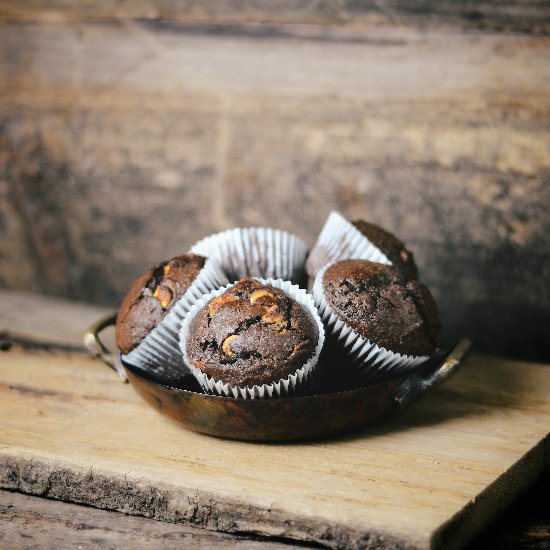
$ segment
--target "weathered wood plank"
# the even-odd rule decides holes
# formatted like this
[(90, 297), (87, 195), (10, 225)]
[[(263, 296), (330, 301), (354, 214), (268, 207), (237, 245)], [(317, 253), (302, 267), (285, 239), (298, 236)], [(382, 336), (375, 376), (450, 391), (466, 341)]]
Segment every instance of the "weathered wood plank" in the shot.
[(93, 323), (113, 310), (89, 304), (76, 303), (65, 299), (32, 293), (9, 291), (0, 288), (0, 333), (9, 341), (10, 336), (19, 339), (27, 339), (31, 342), (36, 342), (44, 344), (56, 344), (83, 348), (83, 336), (86, 329)]
[(122, 3), (115, 0), (86, 1), (57, 0), (53, 1), (37, 0), (20, 0), (16, 2), (1, 0), (0, 5), (0, 17), (13, 19), (78, 21), (87, 20), (124, 20), (135, 18), (214, 25), (218, 23), (247, 25), (260, 23), (264, 25), (297, 24), (347, 25), (352, 26), (388, 24), (392, 25), (441, 26), (502, 31), (537, 32), (547, 32), (550, 28), (550, 9), (544, 0), (497, 1), (493, 0), (423, 0), (412, 2), (405, 0), (369, 0), (361, 2), (346, 0), (335, 2), (325, 0), (314, 2), (298, 3), (288, 0), (253, 0), (222, 2), (211, 0), (199, 2), (188, 0), (176, 2), (169, 0), (144, 0)]
[(515, 550), (519, 548), (538, 550), (542, 550), (550, 547), (550, 470), (548, 470), (537, 484), (536, 488), (530, 491), (519, 499), (510, 510), (509, 510), (492, 525), (490, 529), (472, 543), (467, 550), (484, 550), (488, 548), (497, 548), (501, 550)]
[[(545, 85), (549, 70), (545, 62), (550, 38), (518, 35), (478, 34), (432, 30), (375, 28), (362, 31), (353, 40), (335, 44), (328, 40), (310, 40), (301, 36), (281, 38), (195, 32), (140, 22), (118, 25), (86, 23), (77, 26), (63, 23), (14, 23), (2, 25), (2, 46), (5, 53), (2, 74), (9, 99), (17, 101), (19, 93), (26, 92), (21, 99), (34, 92), (39, 106), (43, 98), (55, 99), (57, 94), (48, 93), (48, 87), (65, 88), (66, 92), (58, 98), (58, 104), (70, 97), (83, 101), (136, 109), (140, 104), (125, 97), (128, 93), (169, 95), (167, 105), (157, 105), (157, 110), (172, 112), (177, 106), (185, 112), (185, 101), (202, 97), (202, 102), (192, 106), (201, 114), (218, 112), (220, 104), (211, 100), (225, 97), (234, 100), (237, 112), (260, 102), (271, 106), (275, 111), (284, 111), (284, 101), (294, 98), (324, 99), (329, 105), (333, 98), (380, 104), (436, 99), (454, 102), (464, 99), (467, 115), (478, 100), (502, 101), (511, 96), (516, 98), (517, 105), (496, 105), (512, 114), (531, 97), (547, 96)], [(159, 129), (148, 128), (138, 120), (135, 127), (159, 137)], [(463, 120), (455, 106), (448, 122)], [(192, 118), (181, 130), (183, 136), (192, 129)], [(545, 110), (544, 104), (534, 103), (531, 108)], [(143, 109), (144, 115), (154, 106), (148, 102)], [(524, 126), (526, 121), (512, 119), (508, 121)], [(96, 88), (103, 89), (103, 95), (91, 93)], [(316, 105), (309, 105), (309, 112), (317, 113)]]
[(14, 349), (0, 354), (0, 408), (1, 486), (37, 495), (84, 503), (168, 521), (187, 522), (209, 529), (313, 541), (334, 547), (375, 547), (382, 544), (399, 547), (457, 547), (479, 532), (547, 467), (550, 412), (547, 367), (473, 356), (460, 374), (401, 416), (351, 437), (294, 445), (260, 445), (220, 440), (188, 432), (147, 407), (128, 386), (119, 382), (113, 373), (94, 360), (68, 355), (25, 353)]
[[(53, 546), (62, 550), (88, 544), (101, 545), (105, 547), (117, 547), (180, 548), (183, 544), (187, 548), (204, 548), (215, 547), (288, 549), (293, 547), (289, 542), (278, 544), (262, 538), (261, 542), (213, 531), (201, 530), (185, 524), (171, 524), (83, 506), (0, 490), (0, 545), (5, 548), (16, 548), (49, 549)], [(546, 548), (550, 539), (550, 474), (547, 474), (537, 487), (519, 499), (487, 532), (466, 547), (470, 550), (492, 548), (515, 550), (519, 548), (529, 548), (535, 550)]]
[[(18, 446), (17, 457), (6, 455), (5, 441), (0, 438), (3, 479), (9, 487), (31, 493), (80, 502), (160, 519), (237, 532), (244, 530), (286, 536), (322, 539), (328, 523), (320, 524), (293, 517), (290, 532), (281, 532), (280, 527), (290, 518), (273, 509), (262, 513), (258, 525), (252, 521), (255, 513), (241, 501), (250, 491), (248, 474), (236, 501), (226, 502), (217, 495), (208, 495), (201, 482), (191, 493), (190, 500), (182, 502), (181, 488), (175, 491), (172, 483), (153, 483), (154, 475), (160, 464), (165, 468), (177, 467), (179, 473), (199, 470), (213, 476), (216, 453), (222, 453), (223, 463), (214, 476), (217, 480), (233, 462), (232, 474), (239, 471), (237, 455), (245, 451), (252, 462), (256, 453), (265, 454), (266, 446), (223, 442), (188, 433), (151, 411), (101, 363), (65, 354), (23, 353), (16, 348), (0, 354), (0, 402), (9, 408), (9, 413), (0, 415), (4, 422), (1, 435), (19, 425), (17, 406), (24, 406), (27, 425), (21, 433), (23, 446)], [(531, 370), (529, 365), (479, 357), (455, 387), (447, 385), (427, 403), (422, 401), (402, 418), (367, 432), (350, 448), (346, 439), (304, 446), (267, 446), (275, 459), (282, 451), (287, 462), (298, 452), (300, 464), (310, 452), (315, 458), (307, 468), (314, 466), (313, 478), (330, 476), (329, 471), (338, 479), (338, 495), (345, 500), (348, 472), (345, 462), (349, 459), (357, 470), (351, 480), (366, 474), (373, 463), (369, 440), (376, 447), (387, 447), (387, 462), (398, 471), (405, 500), (418, 490), (417, 474), (422, 470), (445, 490), (440, 504), (435, 496), (432, 504), (446, 506), (457, 487), (455, 477), (465, 473), (469, 480), (498, 472), (498, 484), (511, 483), (515, 489), (504, 498), (494, 486), (477, 498), (487, 510), (480, 523), (489, 522), (530, 479), (534, 479), (547, 460), (535, 451), (526, 462), (507, 471), (498, 465), (515, 439), (510, 414), (521, 414), (522, 441), (539, 409), (549, 411), (544, 385), (549, 379), (544, 369), (540, 371), (536, 391), (531, 392), (526, 376)], [(31, 294), (0, 291), (0, 330), (31, 340), (77, 345), (86, 326), (107, 310)], [(494, 426), (476, 449), (475, 437), (468, 433), (468, 447), (451, 443), (453, 431), (466, 435), (460, 425), (468, 429), (488, 421), (487, 415), (494, 417)], [(380, 487), (386, 503), (395, 487), (381, 466), (368, 473), (367, 486)], [(364, 533), (347, 534), (336, 526), (325, 533), (331, 546), (351, 544), (352, 539), (362, 540)], [(112, 456), (106, 469), (106, 455), (111, 448), (122, 456), (129, 452), (133, 456), (121, 475), (112, 472)], [(476, 507), (467, 506), (463, 518), (472, 532), (480, 530)], [(149, 437), (143, 438), (144, 433), (158, 433), (170, 448), (166, 455)], [(425, 438), (431, 442), (444, 439), (438, 454), (426, 454)], [(351, 506), (372, 503), (377, 492), (370, 489)], [(447, 494), (448, 484), (436, 480), (446, 471), (452, 475), (454, 488)], [(143, 460), (151, 462), (151, 472), (144, 466), (141, 476), (135, 476), (134, 466)], [(80, 447), (91, 459), (90, 468), (81, 470)], [(493, 455), (485, 446), (488, 439), (493, 447), (504, 433), (509, 443), (499, 443)], [(404, 446), (398, 446), (399, 432), (413, 431)], [(61, 426), (66, 432), (67, 444), (51, 434)], [(134, 426), (140, 434), (127, 446), (123, 443)], [(397, 463), (411, 454), (416, 456), (409, 467), (401, 468)], [(455, 528), (448, 526), (442, 530), (441, 543)], [(55, 450), (44, 455), (42, 450), (57, 440)], [(358, 443), (365, 455), (353, 457)], [(263, 458), (259, 467), (273, 473)], [(194, 449), (191, 453), (175, 451), (174, 440), (178, 449)], [(101, 427), (101, 417), (110, 425), (105, 431)], [(460, 408), (468, 408), (468, 413), (461, 418)], [(149, 450), (156, 449), (154, 457), (146, 458)], [(153, 499), (152, 486), (161, 492)], [(129, 406), (133, 411), (129, 416), (124, 412)], [(381, 542), (379, 534), (370, 543)], [(183, 485), (189, 487), (189, 473)], [(386, 545), (395, 539), (384, 538)]]
[(208, 531), (181, 524), (173, 524), (129, 516), (116, 512), (101, 510), (4, 491), (0, 491), (0, 547), (7, 549), (20, 549), (47, 550), (54, 548), (61, 550), (91, 546), (105, 548), (159, 548), (168, 549), (185, 547), (192, 549), (217, 548), (290, 550), (297, 547), (292, 545), (224, 534), (219, 532)]
[(137, 275), (157, 261), (182, 252), (203, 235), (235, 225), (269, 225), (296, 232), (311, 244), (330, 209), (379, 223), (405, 240), (416, 256), (425, 282), (430, 286), (440, 307), (446, 340), (470, 336), (480, 349), (519, 356), (550, 359), (545, 327), (550, 323), (550, 292), (546, 283), (549, 267), (550, 229), (546, 205), (550, 204), (549, 168), (550, 146), (549, 38), (377, 27), (350, 31), (352, 40), (310, 40), (294, 35), (283, 37), (198, 32), (135, 21), (120, 25), (58, 22), (37, 24), (4, 23), (1, 35), (3, 55), (0, 94), (0, 172), (0, 221), (7, 230), (0, 232), (0, 285), (11, 288), (23, 288), (116, 306)]

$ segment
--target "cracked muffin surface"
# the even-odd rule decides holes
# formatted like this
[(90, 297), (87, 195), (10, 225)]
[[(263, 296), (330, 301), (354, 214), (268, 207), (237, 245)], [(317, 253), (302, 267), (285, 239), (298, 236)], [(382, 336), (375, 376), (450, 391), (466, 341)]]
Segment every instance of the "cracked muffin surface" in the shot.
[(372, 243), (381, 250), (384, 254), (392, 263), (402, 267), (410, 277), (415, 278), (419, 275), (412, 252), (408, 250), (402, 242), (391, 233), (376, 225), (362, 220), (356, 220), (351, 222), (354, 227)]
[(283, 291), (273, 286), (245, 277), (219, 296), (209, 301), (197, 314), (191, 322), (186, 347), (187, 357), (196, 367), (210, 377), (235, 386), (249, 386), (274, 383), (287, 377), (301, 367), (313, 356), (319, 336), (315, 321), (307, 310)]
[(115, 332), (117, 346), (123, 354), (127, 354), (131, 351), (158, 325), (174, 304), (189, 288), (205, 264), (207, 258), (194, 254), (185, 254), (161, 263), (152, 268), (136, 280), (124, 299), (118, 311)]
[(361, 260), (346, 260), (332, 264), (324, 274), (322, 283), (326, 299), (338, 316), (362, 336), (388, 350), (403, 354), (418, 356), (431, 354), (437, 346), (440, 323), (436, 306), (431, 293), (423, 284), (416, 280), (412, 280), (398, 267)]

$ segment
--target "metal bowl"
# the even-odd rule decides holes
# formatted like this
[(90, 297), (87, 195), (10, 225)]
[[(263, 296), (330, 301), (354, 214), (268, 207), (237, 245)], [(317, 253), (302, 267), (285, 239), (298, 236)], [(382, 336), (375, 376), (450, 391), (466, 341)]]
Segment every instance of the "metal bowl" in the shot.
[(185, 376), (177, 381), (177, 387), (163, 383), (154, 374), (143, 371), (121, 361), (119, 355), (108, 350), (100, 339), (100, 332), (115, 323), (116, 316), (112, 315), (101, 319), (85, 332), (85, 343), (91, 353), (119, 373), (122, 378), (130, 382), (136, 391), (144, 400), (161, 413), (175, 419), (188, 429), (217, 437), (254, 441), (279, 441), (302, 440), (333, 436), (362, 428), (390, 414), (403, 409), (432, 388), (450, 377), (464, 360), (472, 343), (466, 339), (461, 340), (446, 353), (437, 355), (419, 368), (406, 375), (374, 385), (308, 396), (273, 399), (240, 399), (203, 394), (192, 376)]

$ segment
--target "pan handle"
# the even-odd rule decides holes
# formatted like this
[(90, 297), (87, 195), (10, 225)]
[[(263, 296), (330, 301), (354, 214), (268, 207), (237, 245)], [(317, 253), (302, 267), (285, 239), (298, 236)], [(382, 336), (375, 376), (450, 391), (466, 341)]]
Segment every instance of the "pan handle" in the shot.
[(394, 392), (394, 401), (400, 409), (406, 408), (422, 395), (435, 386), (443, 382), (452, 376), (456, 371), (467, 355), (471, 348), (472, 342), (467, 339), (461, 339), (451, 350), (449, 353), (435, 369), (425, 372), (416, 373), (407, 378)]
[(87, 328), (84, 335), (84, 344), (93, 356), (99, 359), (112, 369), (117, 372), (119, 376), (124, 382), (128, 382), (126, 374), (119, 358), (119, 354), (111, 352), (102, 342), (99, 335), (104, 329), (115, 325), (117, 315), (114, 313), (101, 318), (96, 322)]

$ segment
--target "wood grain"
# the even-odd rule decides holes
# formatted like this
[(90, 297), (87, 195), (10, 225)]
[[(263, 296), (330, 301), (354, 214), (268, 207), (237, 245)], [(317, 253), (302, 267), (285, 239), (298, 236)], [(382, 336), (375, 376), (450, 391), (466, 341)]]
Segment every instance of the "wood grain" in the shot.
[(504, 514), (495, 521), (491, 528), (474, 540), (467, 550), (484, 550), (488, 548), (497, 548), (501, 550), (515, 550), (519, 548), (537, 550), (546, 550), (550, 545), (550, 470), (547, 469), (535, 487), (523, 496)]
[(43, 346), (51, 344), (84, 349), (83, 342), (83, 336), (86, 329), (97, 320), (112, 311), (107, 308), (67, 300), (61, 298), (33, 293), (10, 291), (0, 288), (0, 332), (8, 342), (12, 340), (26, 340), (30, 343), (36, 342)]
[(422, 277), (436, 297), (448, 342), (467, 336), (485, 351), (550, 361), (550, 349), (545, 328), (550, 322), (550, 292), (546, 283), (549, 266), (550, 224), (545, 205), (550, 204), (549, 165), (550, 147), (549, 37), (529, 34), (464, 32), (440, 27), (391, 26), (295, 26), (269, 30), (258, 24), (230, 30), (162, 23), (153, 18), (107, 21), (33, 17), (0, 21), (0, 174), (0, 250), (0, 286), (33, 290), (116, 307), (136, 276), (161, 260), (183, 252), (202, 236), (231, 226), (268, 225), (295, 232), (312, 245), (329, 211), (335, 208), (351, 219), (366, 218), (397, 234), (414, 252)]
[(278, 26), (282, 23), (337, 25), (377, 25), (381, 24), (429, 26), (446, 26), (470, 29), (486, 29), (502, 31), (544, 32), (549, 30), (550, 11), (545, 3), (539, 0), (502, 1), (440, 0), (418, 0), (413, 3), (406, 0), (383, 0), (356, 2), (351, 0), (306, 2), (298, 3), (289, 0), (201, 1), (185, 0), (175, 3), (169, 0), (143, 0), (123, 3), (112, 0), (74, 2), (70, 0), (20, 0), (16, 3), (4, 0), (0, 4), (0, 16), (17, 19), (78, 21), (83, 20), (121, 20), (133, 18), (164, 20), (170, 22), (205, 23), (211, 26), (217, 23), (250, 25), (251, 23)]
[(0, 355), (1, 450), (0, 485), (7, 488), (175, 522), (181, 521), (218, 531), (254, 533), (315, 542), (334, 547), (458, 547), (479, 532), (542, 472), (548, 456), (548, 430), (550, 415), (547, 367), (474, 356), (454, 379), (390, 422), (345, 438), (295, 445), (259, 445), (220, 440), (188, 432), (147, 407), (133, 392), (102, 365), (88, 358), (18, 351), (14, 349)]
[(193, 549), (215, 548), (285, 550), (291, 550), (293, 545), (208, 531), (181, 524), (170, 524), (110, 511), (101, 510), (4, 491), (0, 491), (0, 547), (7, 549), (19, 549), (48, 550), (52, 548), (64, 550), (86, 547), (117, 548), (150, 548), (174, 549), (183, 547)]

